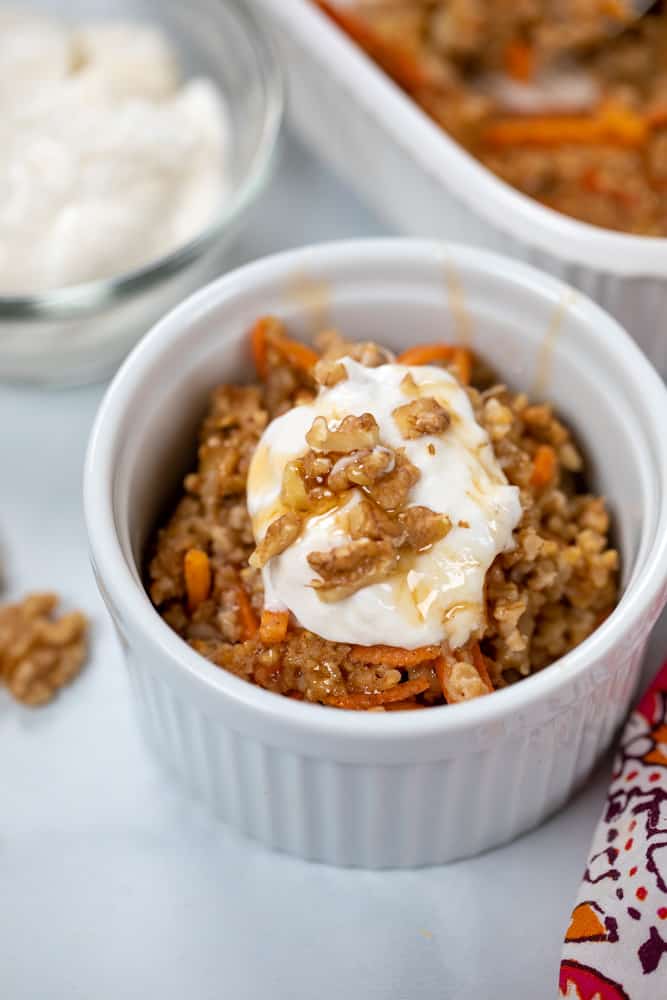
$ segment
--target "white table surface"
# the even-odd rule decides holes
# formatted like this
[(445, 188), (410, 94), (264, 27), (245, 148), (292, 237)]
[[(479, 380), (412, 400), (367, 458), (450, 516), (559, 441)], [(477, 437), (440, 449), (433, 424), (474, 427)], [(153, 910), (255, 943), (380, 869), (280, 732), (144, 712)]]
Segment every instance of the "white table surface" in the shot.
[[(104, 387), (51, 392), (0, 385), (0, 538), (9, 598), (31, 589), (55, 588), (91, 615), (94, 625), (92, 658), (80, 679), (48, 708), (29, 711), (0, 692), (0, 999), (5, 1000), (156, 998), (186, 1000), (340, 1000), (468, 1000), (553, 1000), (561, 939), (606, 787), (608, 760), (579, 796), (551, 822), (509, 846), (473, 860), (427, 871), (374, 873), (340, 870), (275, 856), (231, 833), (169, 783), (144, 747), (133, 718), (128, 685), (119, 649), (88, 565), (80, 492), (81, 467), (87, 435)], [(273, 187), (254, 212), (238, 249), (238, 262), (303, 242), (386, 232), (385, 228), (291, 139)], [(667, 643), (666, 622), (648, 654), (647, 670), (655, 669)]]

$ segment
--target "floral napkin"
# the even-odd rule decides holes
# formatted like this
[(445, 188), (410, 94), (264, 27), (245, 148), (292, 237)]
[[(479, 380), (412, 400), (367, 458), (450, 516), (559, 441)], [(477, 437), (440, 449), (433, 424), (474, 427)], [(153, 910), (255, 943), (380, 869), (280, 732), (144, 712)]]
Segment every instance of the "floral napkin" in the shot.
[(620, 744), (605, 809), (594, 836), (589, 859), (565, 939), (560, 970), (559, 997), (569, 1000), (667, 1000), (667, 662), (627, 721)]

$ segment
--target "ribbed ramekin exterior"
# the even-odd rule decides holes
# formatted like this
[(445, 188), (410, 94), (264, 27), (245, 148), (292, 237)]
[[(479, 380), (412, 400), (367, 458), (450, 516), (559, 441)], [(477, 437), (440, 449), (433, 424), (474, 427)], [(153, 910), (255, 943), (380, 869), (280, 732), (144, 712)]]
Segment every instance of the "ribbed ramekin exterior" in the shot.
[(331, 165), (378, 213), (396, 226), (402, 234), (459, 241), (493, 250), (520, 259), (550, 273), (587, 294), (613, 315), (630, 333), (661, 374), (667, 378), (667, 340), (660, 318), (667, 315), (667, 280), (653, 277), (626, 277), (566, 260), (567, 248), (559, 257), (511, 237), (512, 221), (508, 218), (506, 231), (501, 232), (457, 199), (421, 151), (401, 143), (390, 130), (381, 104), (368, 109), (353, 78), (345, 79), (319, 60), (304, 31), (302, 36), (286, 27), (291, 18), (284, 11), (278, 13), (271, 0), (260, 0), (275, 18), (276, 29), (290, 81), (289, 113), (306, 142)]
[(180, 784), (215, 811), (231, 827), (274, 850), (333, 865), (372, 868), (403, 868), (438, 864), (473, 855), (510, 840), (532, 828), (562, 806), (584, 780), (609, 743), (627, 709), (637, 683), (644, 643), (619, 651), (616, 669), (602, 668), (600, 682), (574, 704), (570, 701), (548, 723), (532, 728), (519, 718), (515, 730), (508, 726), (488, 748), (441, 760), (393, 765), (342, 762), (303, 755), (280, 748), (233, 729), (174, 692), (159, 670), (139, 661), (127, 650), (128, 664), (141, 726), (150, 745)]

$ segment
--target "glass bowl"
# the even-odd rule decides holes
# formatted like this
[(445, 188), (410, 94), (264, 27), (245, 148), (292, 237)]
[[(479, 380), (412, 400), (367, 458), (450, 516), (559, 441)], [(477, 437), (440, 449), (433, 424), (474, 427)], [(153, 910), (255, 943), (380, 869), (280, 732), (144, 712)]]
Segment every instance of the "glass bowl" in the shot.
[(75, 22), (106, 19), (142, 21), (162, 28), (177, 53), (185, 78), (201, 74), (215, 81), (226, 105), (229, 133), (228, 194), (224, 204), (204, 230), (182, 247), (138, 269), (107, 278), (33, 295), (0, 296), (0, 379), (50, 384), (80, 384), (108, 376), (134, 343), (149, 329), (156, 319), (191, 292), (225, 270), (225, 255), (244, 215), (270, 178), (283, 112), (283, 80), (276, 54), (265, 30), (243, 0), (77, 0), (30, 0), (26, 7)]

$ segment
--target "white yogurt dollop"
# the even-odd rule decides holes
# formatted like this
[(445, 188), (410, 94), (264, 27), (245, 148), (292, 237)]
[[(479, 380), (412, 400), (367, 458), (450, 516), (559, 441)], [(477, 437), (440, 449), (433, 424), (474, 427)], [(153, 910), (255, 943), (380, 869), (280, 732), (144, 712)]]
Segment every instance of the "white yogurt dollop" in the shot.
[(226, 196), (227, 124), (221, 96), (211, 80), (199, 79), (182, 82), (175, 54), (160, 31), (140, 24), (113, 22), (72, 27), (39, 15), (8, 9), (0, 12), (0, 294), (29, 294), (124, 273), (156, 260), (190, 240), (212, 220)]
[[(256, 449), (249, 472), (247, 497), (256, 539), (259, 543), (271, 521), (284, 512), (279, 500), (285, 463), (303, 455), (308, 449), (305, 437), (317, 415), (332, 423), (350, 415), (372, 414), (379, 426), (380, 442), (392, 448), (404, 448), (409, 459), (422, 473), (410, 492), (409, 505), (425, 506), (449, 517), (453, 529), (430, 549), (415, 556), (408, 569), (383, 582), (371, 584), (336, 602), (324, 602), (312, 585), (315, 575), (306, 558), (312, 551), (327, 551), (350, 540), (346, 530), (346, 511), (363, 497), (357, 488), (346, 505), (308, 519), (300, 537), (281, 554), (269, 560), (262, 570), (267, 609), (289, 610), (303, 627), (330, 641), (367, 645), (380, 643), (408, 648), (447, 642), (453, 649), (463, 644), (484, 622), (484, 576), (497, 554), (513, 546), (512, 533), (522, 515), (518, 488), (509, 485), (494, 455), (488, 436), (476, 421), (467, 394), (447, 371), (437, 367), (390, 364), (368, 369), (346, 357), (347, 379), (328, 389), (322, 389), (313, 404), (297, 407), (269, 423)], [(403, 382), (409, 372), (420, 396), (433, 397), (452, 415), (451, 425), (443, 434), (404, 440), (391, 412), (416, 397)]]

